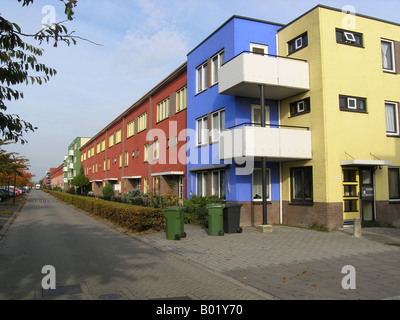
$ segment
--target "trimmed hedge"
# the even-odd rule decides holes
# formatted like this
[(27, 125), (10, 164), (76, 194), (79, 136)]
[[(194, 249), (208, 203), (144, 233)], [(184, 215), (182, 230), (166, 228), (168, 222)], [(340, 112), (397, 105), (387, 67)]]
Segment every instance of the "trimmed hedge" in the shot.
[(100, 199), (74, 195), (67, 193), (50, 191), (49, 193), (53, 196), (68, 204), (70, 204), (90, 214), (92, 214), (102, 219), (110, 221), (119, 226), (134, 232), (142, 232), (150, 230), (159, 231), (163, 230), (165, 222), (165, 218), (163, 210), (158, 208), (154, 208), (144, 207), (120, 203), (107, 201)]

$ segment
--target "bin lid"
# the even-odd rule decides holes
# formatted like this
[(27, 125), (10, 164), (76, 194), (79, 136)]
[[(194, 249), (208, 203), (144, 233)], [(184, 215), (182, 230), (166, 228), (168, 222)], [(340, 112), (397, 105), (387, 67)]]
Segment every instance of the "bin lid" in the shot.
[(241, 207), (244, 205), (241, 203), (228, 203), (230, 204), (226, 204), (225, 208), (226, 206), (226, 208), (235, 207)]
[(221, 203), (215, 203), (211, 204), (207, 204), (206, 207), (207, 209), (212, 208), (225, 208), (226, 205)]

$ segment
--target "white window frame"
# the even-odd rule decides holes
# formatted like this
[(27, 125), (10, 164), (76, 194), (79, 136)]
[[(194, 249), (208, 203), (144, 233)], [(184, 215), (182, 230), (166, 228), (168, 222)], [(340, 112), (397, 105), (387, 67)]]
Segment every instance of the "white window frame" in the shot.
[(395, 53), (394, 41), (383, 39), (381, 39), (381, 52), (382, 50), (382, 44), (385, 43), (390, 44), (391, 55), (392, 61), (391, 60), (392, 65), (392, 69), (385, 68), (383, 64), (384, 64), (384, 60), (383, 51), (382, 54), (382, 67), (385, 72), (389, 72), (394, 73), (396, 72), (396, 68)]
[[(250, 43), (250, 52), (253, 54), (259, 54), (268, 55), (269, 51), (268, 53), (269, 48), (268, 45), (264, 45), (255, 43)], [(255, 52), (254, 53), (254, 49), (258, 49), (263, 50), (263, 53)]]
[[(219, 140), (221, 132), (225, 130), (225, 109), (222, 109), (218, 111), (213, 113), (212, 113), (211, 117), (212, 127), (211, 135), (213, 144), (215, 142), (219, 142)], [(215, 126), (214, 119), (215, 117), (217, 120), (217, 126)]]
[[(357, 99), (353, 98), (348, 98), (347, 104), (348, 102), (347, 108), (349, 109), (356, 110), (357, 108)], [(354, 104), (354, 106), (352, 106), (351, 102), (355, 103)]]
[(176, 92), (176, 112), (182, 111), (183, 110), (187, 108), (187, 86), (184, 87)]
[(356, 39), (354, 34), (350, 32), (344, 31), (343, 34), (344, 32), (344, 36), (347, 41), (352, 42), (356, 42)]
[(225, 51), (223, 50), (219, 52), (219, 53), (212, 57), (211, 62), (211, 70), (212, 80), (211, 78), (212, 85), (213, 85), (217, 84), (219, 79), (218, 74), (220, 68), (224, 62)]
[[(197, 172), (196, 177), (196, 195), (201, 196), (208, 196), (209, 187), (208, 184), (208, 175), (211, 173), (207, 171), (203, 171), (201, 172)], [(201, 181), (201, 190), (199, 190), (199, 181)]]
[[(260, 127), (261, 125), (261, 121), (260, 124), (256, 124), (254, 111), (257, 109), (259, 109), (261, 113), (261, 105), (253, 104), (251, 106), (251, 121), (255, 127)], [(266, 105), (265, 106), (265, 111), (266, 115), (265, 120), (265, 124), (268, 126), (270, 123), (270, 107)]]
[[(208, 121), (208, 117), (206, 116), (203, 117), (196, 120), (197, 143), (198, 146), (200, 146), (208, 144), (209, 140), (209, 129), (208, 131), (209, 126)], [(206, 126), (203, 125), (206, 124)], [(201, 123), (201, 127), (200, 125)]]
[(169, 116), (169, 98), (166, 99), (157, 104), (157, 122), (160, 122), (168, 118)]
[(303, 39), (304, 38), (300, 37), (296, 39), (295, 42), (295, 50), (301, 49), (303, 46)]
[[(400, 132), (399, 131), (399, 114), (398, 103), (395, 102), (385, 101), (385, 109), (386, 127), (386, 134), (389, 136), (399, 136)], [(395, 131), (393, 132), (388, 132), (388, 119), (386, 106), (389, 105), (393, 106), (394, 112), (394, 121), (393, 125), (395, 126)]]
[(297, 111), (298, 113), (306, 111), (305, 110), (305, 102), (303, 99), (301, 102), (300, 100), (297, 104)]
[(208, 88), (208, 66), (207, 62), (206, 62), (201, 65), (202, 66), (197, 67), (196, 78), (196, 92), (199, 93), (203, 92), (204, 91)]
[[(226, 197), (226, 181), (225, 177), (226, 171), (224, 170), (215, 170), (211, 172), (211, 181), (212, 187), (211, 185), (212, 194), (221, 198), (222, 197), (225, 195)], [(225, 190), (222, 190), (221, 187), (221, 179), (222, 175), (224, 179), (224, 184)], [(218, 176), (216, 185), (215, 186), (214, 179), (214, 175)]]
[(138, 117), (138, 132), (139, 132), (143, 131), (147, 129), (147, 113), (144, 113)]
[[(266, 168), (268, 169), (266, 171), (267, 173), (268, 181), (266, 181), (267, 187), (267, 201), (271, 201), (271, 169)], [(254, 199), (255, 194), (254, 193), (254, 176), (255, 172), (261, 172), (261, 176), (262, 174), (262, 169), (260, 168), (256, 168), (253, 170), (252, 177), (252, 201), (262, 201), (262, 194), (260, 195), (261, 197), (260, 199)], [(260, 187), (262, 188), (262, 184)]]

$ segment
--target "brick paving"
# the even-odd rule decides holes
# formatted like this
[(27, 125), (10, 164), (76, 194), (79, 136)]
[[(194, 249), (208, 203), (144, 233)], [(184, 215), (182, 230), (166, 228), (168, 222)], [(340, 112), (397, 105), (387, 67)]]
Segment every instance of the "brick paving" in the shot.
[[(374, 228), (363, 229), (363, 236), (359, 238), (352, 237), (352, 228), (329, 233), (283, 226), (274, 226), (273, 234), (261, 234), (254, 228), (245, 228), (242, 234), (226, 234), (222, 237), (208, 236), (207, 229), (196, 226), (185, 225), (186, 238), (179, 241), (166, 240), (165, 233), (137, 236), (141, 241), (175, 255), (188, 262), (200, 265), (269, 294), (276, 299), (353, 299), (400, 299), (400, 245), (400, 229)], [(354, 266), (356, 273), (356, 289), (343, 290), (342, 281), (346, 274), (342, 274), (342, 268), (347, 265)]]

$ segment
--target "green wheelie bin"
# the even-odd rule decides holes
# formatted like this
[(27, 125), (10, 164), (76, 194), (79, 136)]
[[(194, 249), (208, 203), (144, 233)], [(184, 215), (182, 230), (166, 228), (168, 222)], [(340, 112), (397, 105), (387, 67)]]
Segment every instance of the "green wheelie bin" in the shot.
[(225, 206), (225, 204), (209, 204), (205, 207), (207, 208), (208, 216), (208, 231), (210, 236), (223, 236), (224, 234), (223, 221), (223, 213)]
[(164, 209), (164, 213), (166, 218), (166, 236), (168, 240), (179, 240), (186, 237), (186, 233), (184, 231), (184, 216), (183, 218), (185, 208), (176, 206), (174, 207), (169, 207)]

